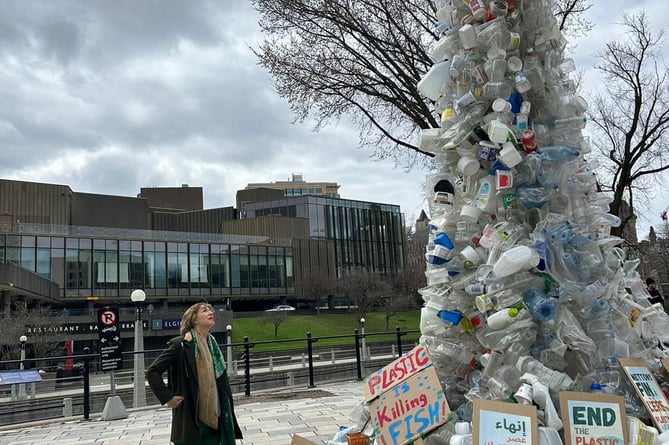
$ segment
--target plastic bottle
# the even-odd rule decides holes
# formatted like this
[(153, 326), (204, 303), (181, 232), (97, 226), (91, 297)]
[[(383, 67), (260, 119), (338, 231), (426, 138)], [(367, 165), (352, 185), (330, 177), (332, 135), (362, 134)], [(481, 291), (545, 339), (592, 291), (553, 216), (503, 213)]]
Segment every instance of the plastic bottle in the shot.
[(445, 61), (433, 65), (423, 76), (417, 85), (417, 89), (425, 96), (434, 101), (438, 99), (447, 89), (452, 80), (449, 75), (450, 65), (450, 61)]
[(533, 395), (532, 386), (526, 383), (522, 383), (519, 388), (514, 395), (514, 397), (519, 404), (526, 405), (532, 405), (533, 401)]
[(479, 180), (479, 186), (475, 201), (478, 208), (483, 212), (488, 213), (492, 213), (496, 210), (497, 206), (495, 192), (495, 177), (489, 175)]
[(438, 312), (443, 309), (443, 305), (430, 301), (428, 301), (422, 309), (421, 307), (421, 315), (419, 327), (422, 335), (436, 337), (445, 334), (447, 330), (447, 328), (443, 322), (438, 316)]
[(524, 72), (527, 79), (531, 83), (531, 88), (537, 95), (542, 96), (544, 95), (545, 82), (539, 60), (538, 56), (533, 48), (528, 48), (524, 61)]
[(531, 153), (537, 150), (538, 146), (536, 142), (536, 136), (534, 132), (530, 129), (526, 129), (521, 132), (521, 141), (523, 148), (526, 153)]
[(461, 45), (464, 50), (470, 50), (478, 46), (476, 31), (474, 27), (470, 24), (465, 24), (458, 30), (458, 34), (460, 39)]
[(544, 322), (554, 319), (557, 313), (557, 307), (554, 299), (547, 296), (542, 291), (537, 288), (531, 288), (523, 293), (523, 301), (535, 321)]
[(496, 278), (502, 278), (510, 276), (518, 272), (530, 269), (535, 267), (539, 264), (540, 258), (538, 254), (534, 249), (524, 245), (519, 245), (505, 251), (495, 263), (493, 267), (493, 272)]
[(487, 323), (488, 327), (492, 330), (497, 330), (504, 329), (516, 320), (519, 313), (518, 308), (508, 308), (496, 312), (491, 315), (487, 318)]
[(554, 146), (545, 146), (538, 149), (537, 152), (540, 156), (542, 161), (561, 163), (563, 163), (575, 157), (579, 156), (579, 152), (573, 148), (565, 145), (556, 145)]
[(539, 381), (551, 389), (556, 392), (569, 390), (573, 387), (574, 382), (567, 374), (548, 368), (539, 361), (529, 356), (523, 356), (518, 359), (516, 367), (520, 372), (532, 374), (537, 377)]
[(447, 207), (448, 209), (452, 209), (455, 203), (454, 196), (454, 188), (451, 182), (447, 179), (443, 179), (438, 181), (434, 187), (435, 194), (433, 200), (435, 204)]

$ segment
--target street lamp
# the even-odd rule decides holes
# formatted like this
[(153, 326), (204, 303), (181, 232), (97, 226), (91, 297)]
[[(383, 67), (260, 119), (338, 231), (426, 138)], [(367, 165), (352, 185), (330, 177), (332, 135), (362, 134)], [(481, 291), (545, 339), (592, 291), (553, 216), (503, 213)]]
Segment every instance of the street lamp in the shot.
[(362, 359), (366, 361), (367, 355), (366, 347), (365, 330), (365, 319), (363, 316), (361, 319), (360, 317), (362, 340), (361, 346), (362, 344)]
[(226, 326), (227, 336), (227, 369), (229, 377), (233, 373), (232, 368), (232, 338), (231, 334), (232, 328), (231, 324)]
[[(26, 358), (26, 348), (27, 336), (23, 335), (19, 338), (21, 344), (20, 359), (21, 360), (20, 365), (20, 370), (24, 370), (25, 367), (24, 363)], [(19, 393), (18, 395), (19, 399), (26, 399), (26, 388), (24, 383), (19, 385)]]
[(134, 338), (134, 371), (133, 378), (134, 382), (133, 403), (134, 408), (142, 407), (146, 405), (144, 357), (143, 352), (144, 348), (143, 341), (142, 308), (142, 304), (146, 298), (145, 292), (138, 288), (131, 293), (131, 300), (136, 306), (136, 316), (134, 330), (135, 337)]

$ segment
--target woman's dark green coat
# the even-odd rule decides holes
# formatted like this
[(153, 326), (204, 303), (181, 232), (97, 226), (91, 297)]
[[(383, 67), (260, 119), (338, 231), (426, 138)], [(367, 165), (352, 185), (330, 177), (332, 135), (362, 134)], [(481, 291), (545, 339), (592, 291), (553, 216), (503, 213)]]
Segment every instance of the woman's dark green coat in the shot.
[[(197, 407), (198, 387), (195, 356), (191, 342), (186, 341), (182, 335), (171, 339), (166, 348), (147, 369), (146, 376), (152, 390), (162, 404), (166, 404), (175, 395), (184, 397), (182, 404), (177, 408), (173, 409), (173, 414), (171, 434), (171, 441), (179, 443), (196, 445), (199, 434), (199, 429), (197, 421)], [(235, 430), (235, 438), (242, 439), (242, 433), (235, 416), (232, 395), (226, 373), (217, 379), (219, 402), (220, 407), (226, 406), (222, 398), (226, 394), (229, 399)], [(168, 385), (164, 383), (163, 374), (169, 370)], [(219, 419), (219, 424), (223, 423)]]

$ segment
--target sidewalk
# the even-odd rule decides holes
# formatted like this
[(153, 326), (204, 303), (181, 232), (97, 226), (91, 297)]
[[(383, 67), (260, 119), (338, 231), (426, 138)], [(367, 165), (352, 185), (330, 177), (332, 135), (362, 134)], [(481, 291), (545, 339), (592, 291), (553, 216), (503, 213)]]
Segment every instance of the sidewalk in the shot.
[[(355, 405), (362, 400), (362, 382), (348, 382), (324, 384), (312, 389), (296, 386), (292, 392), (277, 389), (260, 392), (247, 399), (242, 395), (235, 395), (237, 416), (245, 438), (237, 445), (290, 445), (292, 433), (297, 433), (319, 444), (331, 439), (338, 430), (338, 425), (350, 425), (349, 414)], [(68, 445), (72, 444), (121, 445), (169, 445), (171, 410), (159, 406), (130, 412), (128, 418), (114, 421), (100, 421), (98, 413), (92, 415), (90, 422), (79, 419), (48, 423), (44, 421), (0, 429), (0, 445)]]

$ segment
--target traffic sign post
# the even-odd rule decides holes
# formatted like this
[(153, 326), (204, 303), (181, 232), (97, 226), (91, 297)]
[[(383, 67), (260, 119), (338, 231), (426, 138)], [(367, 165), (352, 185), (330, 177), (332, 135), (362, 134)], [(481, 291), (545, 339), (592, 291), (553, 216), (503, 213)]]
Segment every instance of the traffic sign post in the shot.
[(107, 400), (101, 418), (103, 420), (113, 420), (122, 419), (128, 417), (127, 411), (121, 401), (120, 397), (116, 396), (115, 385), (115, 375), (114, 371), (122, 367), (122, 349), (118, 308), (106, 307), (98, 310), (97, 315), (97, 320), (100, 346), (101, 368), (102, 371), (111, 371), (110, 376), (110, 385), (111, 395)]
[(98, 329), (100, 346), (101, 366), (101, 371), (114, 371), (122, 367), (122, 347), (120, 333), (120, 326), (118, 308), (107, 307), (98, 309), (97, 316)]

